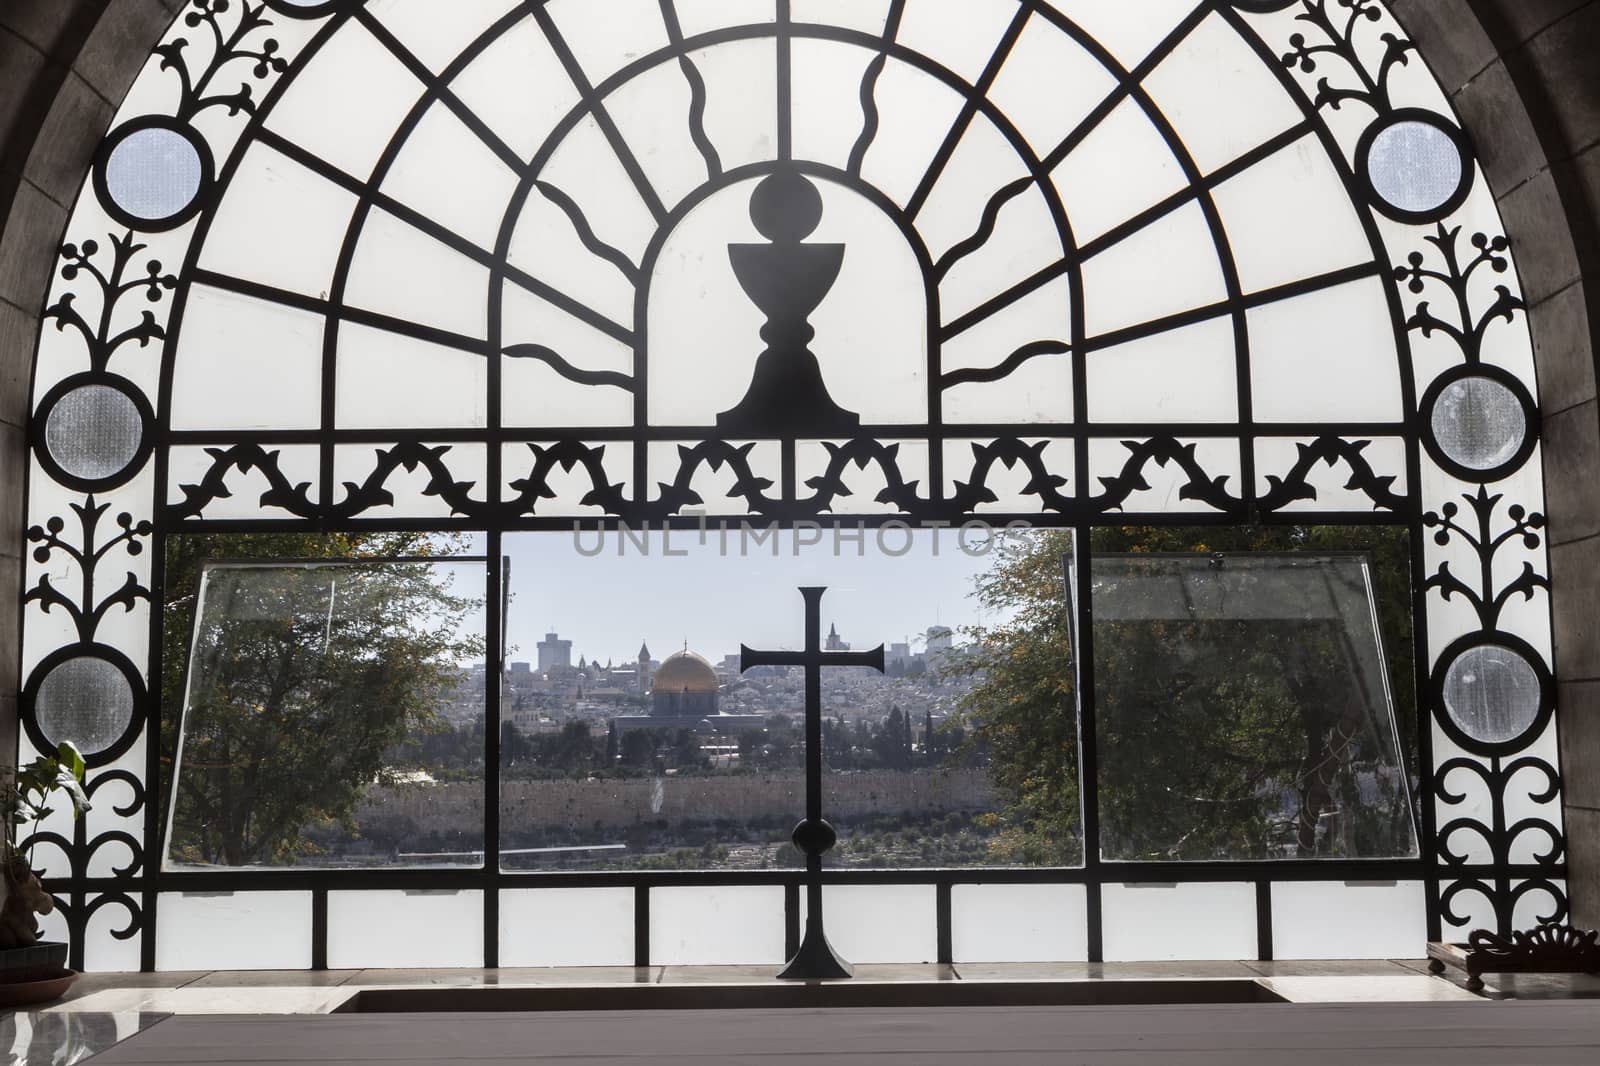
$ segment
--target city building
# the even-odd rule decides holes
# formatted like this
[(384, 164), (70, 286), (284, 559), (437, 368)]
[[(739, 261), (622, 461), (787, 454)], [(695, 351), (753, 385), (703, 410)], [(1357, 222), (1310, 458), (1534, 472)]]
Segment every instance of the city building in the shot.
[(542, 673), (549, 673), (553, 671), (571, 669), (572, 640), (561, 640), (556, 632), (550, 632), (537, 644), (538, 660), (538, 670)]
[(720, 681), (711, 662), (686, 648), (664, 660), (652, 675), (649, 715), (620, 715), (612, 719), (619, 731), (641, 728), (688, 728), (703, 732), (733, 732), (762, 727), (765, 716), (723, 713), (720, 706)]

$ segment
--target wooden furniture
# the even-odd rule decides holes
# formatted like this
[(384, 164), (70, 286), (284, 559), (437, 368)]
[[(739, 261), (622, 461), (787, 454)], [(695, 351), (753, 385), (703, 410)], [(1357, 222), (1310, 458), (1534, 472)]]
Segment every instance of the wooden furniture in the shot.
[(1443, 974), (1449, 967), (1467, 974), (1466, 988), (1475, 992), (1484, 988), (1484, 973), (1600, 973), (1600, 932), (1578, 930), (1569, 925), (1546, 923), (1529, 932), (1515, 932), (1507, 937), (1481, 930), (1472, 932), (1467, 943), (1431, 942), (1428, 946), (1429, 970), (1435, 974)]

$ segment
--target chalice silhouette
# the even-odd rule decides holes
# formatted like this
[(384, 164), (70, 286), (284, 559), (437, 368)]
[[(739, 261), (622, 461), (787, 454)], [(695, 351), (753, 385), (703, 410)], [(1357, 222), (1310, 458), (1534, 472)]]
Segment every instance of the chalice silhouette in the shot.
[(819, 192), (808, 178), (794, 170), (779, 170), (760, 182), (751, 196), (750, 217), (768, 244), (729, 244), (730, 262), (743, 290), (768, 319), (759, 334), (767, 346), (756, 360), (752, 380), (743, 401), (717, 416), (717, 428), (726, 436), (781, 437), (854, 435), (860, 426), (860, 416), (839, 406), (828, 393), (817, 357), (807, 347), (816, 334), (808, 320), (839, 278), (846, 248), (843, 244), (803, 243), (822, 220), (823, 206)]

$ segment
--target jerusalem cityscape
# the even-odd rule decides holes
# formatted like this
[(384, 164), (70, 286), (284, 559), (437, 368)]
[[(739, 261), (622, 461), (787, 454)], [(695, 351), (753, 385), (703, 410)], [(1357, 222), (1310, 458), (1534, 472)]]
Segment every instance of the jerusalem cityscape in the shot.
[[(804, 679), (800, 668), (756, 667), (741, 675), (737, 652), (708, 658), (682, 641), (671, 652), (653, 652), (646, 641), (630, 661), (592, 659), (552, 631), (536, 644), (536, 659), (508, 662), (501, 690), (501, 861), (507, 869), (770, 868), (801, 861), (788, 839), (804, 802)], [(965, 734), (952, 716), (966, 683), (953, 668), (963, 653), (951, 628), (933, 624), (918, 636), (885, 643), (885, 673), (857, 666), (823, 670), (824, 746), (828, 811), (842, 838), (829, 860), (844, 865), (943, 865), (984, 862), (995, 798), (978, 753), (965, 751)], [(355, 816), (360, 837), (325, 837), (326, 861), (471, 865), (482, 861), (481, 825), (484, 703), (489, 674), (481, 662), (466, 669), (433, 730), (395, 755), (412, 767), (371, 788)], [(824, 649), (847, 651), (852, 646), (830, 627)]]

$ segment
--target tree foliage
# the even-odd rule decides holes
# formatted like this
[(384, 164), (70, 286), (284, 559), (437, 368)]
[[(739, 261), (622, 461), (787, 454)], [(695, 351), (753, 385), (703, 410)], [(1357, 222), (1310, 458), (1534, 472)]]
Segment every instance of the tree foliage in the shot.
[[(1415, 698), (1413, 685), (1408, 536), (1405, 530), (1314, 526), (1258, 528), (1108, 527), (1095, 531), (1095, 553), (1369, 552), (1402, 756), (1398, 767), (1392, 742), (1354, 709), (1354, 665), (1339, 627), (1323, 618), (1291, 623), (1239, 620), (1095, 622), (1095, 694), (1101, 854), (1116, 859), (1201, 859), (1409, 853), (1415, 842), (1404, 777), (1415, 772)], [(993, 817), (992, 861), (1070, 865), (1083, 857), (1076, 674), (1065, 578), (1074, 545), (1067, 531), (1044, 531), (1000, 539), (992, 569), (978, 579), (976, 596), (1001, 622), (971, 630), (972, 652), (951, 665), (971, 682), (946, 730), (967, 727), (966, 757), (982, 749), (1003, 808)]]
[[(172, 822), (172, 853), (181, 860), (232, 865), (288, 863), (315, 849), (304, 832), (309, 825), (347, 822), (369, 786), (392, 775), (394, 754), (406, 739), (441, 726), (438, 709), (459, 682), (462, 663), (484, 655), (482, 636), (462, 630), (463, 621), (483, 603), (481, 589), (456, 590), (428, 561), (383, 561), (440, 554), (455, 546), (414, 534), (220, 534), (169, 539), (164, 613), (163, 739), (168, 763), (177, 755), (178, 709), (186, 706)], [(280, 566), (213, 569), (200, 627), (193, 625), (204, 560), (223, 559), (360, 561), (360, 566)]]

